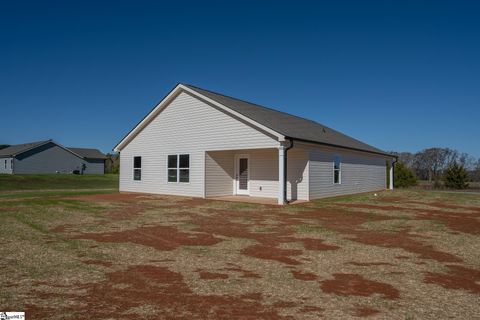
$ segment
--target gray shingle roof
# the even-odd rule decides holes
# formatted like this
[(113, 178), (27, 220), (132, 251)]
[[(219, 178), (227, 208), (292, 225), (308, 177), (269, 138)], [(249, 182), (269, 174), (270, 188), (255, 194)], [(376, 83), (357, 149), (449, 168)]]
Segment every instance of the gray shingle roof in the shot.
[(43, 141), (33, 142), (29, 143), (14, 145), (12, 145), (6, 148), (0, 150), (0, 157), (7, 157), (15, 155), (23, 152), (36, 147), (37, 146), (44, 144), (52, 140), (45, 140)]
[(78, 148), (68, 147), (68, 149), (84, 158), (93, 159), (106, 159), (106, 156), (101, 152), (97, 149), (85, 148)]
[[(42, 141), (34, 142), (24, 144), (12, 145), (6, 148), (0, 150), (0, 157), (11, 157), (37, 147), (46, 143), (51, 142), (58, 145), (55, 141), (51, 140), (46, 140)], [(81, 157), (91, 159), (106, 159), (105, 155), (97, 149), (83, 148), (66, 148), (75, 154)]]
[(337, 146), (357, 150), (371, 152), (386, 155), (391, 155), (386, 152), (337, 131), (317, 122), (262, 106), (220, 94), (203, 89), (190, 85), (185, 84), (183, 85), (221, 104), (226, 107), (239, 113), (289, 138), (328, 145)]

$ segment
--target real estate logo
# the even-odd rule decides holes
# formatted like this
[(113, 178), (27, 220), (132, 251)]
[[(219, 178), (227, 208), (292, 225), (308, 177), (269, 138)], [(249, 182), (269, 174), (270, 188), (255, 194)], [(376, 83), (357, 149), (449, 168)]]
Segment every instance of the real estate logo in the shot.
[(0, 320), (25, 320), (25, 312), (0, 312)]

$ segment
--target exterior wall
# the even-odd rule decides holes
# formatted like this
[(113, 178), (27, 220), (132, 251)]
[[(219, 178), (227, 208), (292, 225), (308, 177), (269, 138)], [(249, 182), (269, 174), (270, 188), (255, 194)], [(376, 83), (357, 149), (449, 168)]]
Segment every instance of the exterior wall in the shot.
[(232, 195), (234, 191), (233, 185), (234, 177), (234, 167), (235, 151), (218, 151), (216, 152), (206, 152), (205, 159), (205, 196), (210, 197)]
[[(311, 147), (309, 153), (309, 175), (310, 199), (322, 198), (324, 197), (342, 195), (381, 190), (386, 188), (386, 158), (379, 155), (374, 155), (366, 153), (350, 151), (338, 148), (320, 147)], [(333, 184), (333, 162), (336, 155), (341, 156), (341, 184)]]
[(82, 161), (86, 163), (86, 167), (83, 173), (86, 174), (104, 174), (105, 172), (105, 160), (103, 159), (85, 159), (87, 160)]
[(12, 169), (13, 159), (11, 158), (0, 158), (0, 174), (11, 174), (13, 173)]
[[(273, 138), (209, 105), (183, 92), (179, 95), (129, 143), (120, 152), (120, 191), (127, 191), (204, 197), (206, 192), (205, 185), (205, 166), (210, 162), (206, 158), (206, 151), (246, 149), (276, 148), (279, 142)], [(190, 154), (190, 183), (167, 183), (167, 158), (168, 154)], [(142, 156), (142, 181), (133, 181), (133, 156)], [(219, 191), (210, 191), (217, 194)]]
[[(276, 198), (278, 197), (278, 149), (245, 150), (207, 152), (205, 165), (206, 171), (205, 178), (206, 197), (230, 195), (234, 194), (235, 164), (237, 154), (249, 155), (249, 186), (250, 196)], [(287, 199), (297, 199), (308, 200), (308, 156), (305, 149), (297, 148), (292, 148), (288, 153)]]
[(294, 144), (294, 147), (287, 152), (287, 200), (310, 200), (309, 193), (309, 154), (307, 149), (300, 145)]
[(18, 155), (14, 158), (14, 174), (35, 174), (58, 173), (70, 173), (74, 170), (81, 170), (83, 164), (87, 165), (86, 166), (84, 173), (103, 173), (103, 163), (89, 163), (53, 143), (48, 143), (39, 147)]

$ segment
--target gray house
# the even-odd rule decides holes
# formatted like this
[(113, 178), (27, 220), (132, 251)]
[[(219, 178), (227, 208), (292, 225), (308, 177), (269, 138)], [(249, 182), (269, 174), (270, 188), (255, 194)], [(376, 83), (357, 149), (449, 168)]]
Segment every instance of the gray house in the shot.
[(76, 148), (65, 147), (52, 140), (41, 141), (10, 146), (0, 150), (0, 173), (13, 174), (35, 174), (58, 173), (100, 174), (104, 174), (105, 155), (96, 149)]
[[(179, 84), (134, 128), (114, 147), (120, 154), (120, 191), (126, 191), (201, 197), (256, 197), (277, 199), (279, 204), (292, 200), (310, 200), (324, 197), (387, 189), (387, 162), (392, 163), (396, 160), (391, 154), (355, 139), (317, 122), (192, 86)], [(393, 171), (389, 170), (390, 182), (389, 188), (393, 188)]]

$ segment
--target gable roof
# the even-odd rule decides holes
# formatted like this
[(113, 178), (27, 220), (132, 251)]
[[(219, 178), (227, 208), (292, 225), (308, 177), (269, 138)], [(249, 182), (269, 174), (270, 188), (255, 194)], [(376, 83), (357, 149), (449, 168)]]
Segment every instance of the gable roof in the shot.
[(291, 139), (342, 147), (361, 151), (365, 151), (387, 155), (391, 155), (384, 151), (353, 138), (315, 121), (296, 116), (270, 108), (213, 92), (190, 85), (184, 85), (189, 88), (222, 104), (280, 133), (286, 137)]
[(65, 147), (54, 141), (52, 139), (48, 140), (15, 145), (12, 145), (6, 148), (0, 150), (0, 157), (12, 157), (25, 152), (36, 148), (48, 143), (52, 143), (69, 152), (80, 158), (85, 159), (87, 158), (92, 159), (106, 159), (105, 155), (96, 149), (76, 148), (69, 148)]
[(6, 148), (0, 150), (0, 157), (8, 157), (16, 155), (37, 147), (52, 141), (50, 140), (43, 140), (45, 141), (40, 141), (22, 144), (14, 145), (12, 145)]
[(131, 140), (133, 136), (152, 120), (152, 118), (162, 110), (178, 90), (183, 90), (203, 98), (209, 102), (213, 102), (217, 106), (225, 108), (233, 114), (245, 118), (255, 125), (265, 130), (276, 133), (280, 140), (290, 139), (320, 144), (379, 154), (383, 155), (392, 156), (391, 154), (353, 138), (320, 123), (256, 104), (217, 93), (186, 84), (179, 84), (133, 129), (116, 145), (115, 150), (120, 150), (123, 145)]
[(97, 149), (87, 148), (78, 148), (68, 147), (68, 149), (79, 155), (84, 158), (93, 159), (106, 159), (106, 156), (101, 152)]

